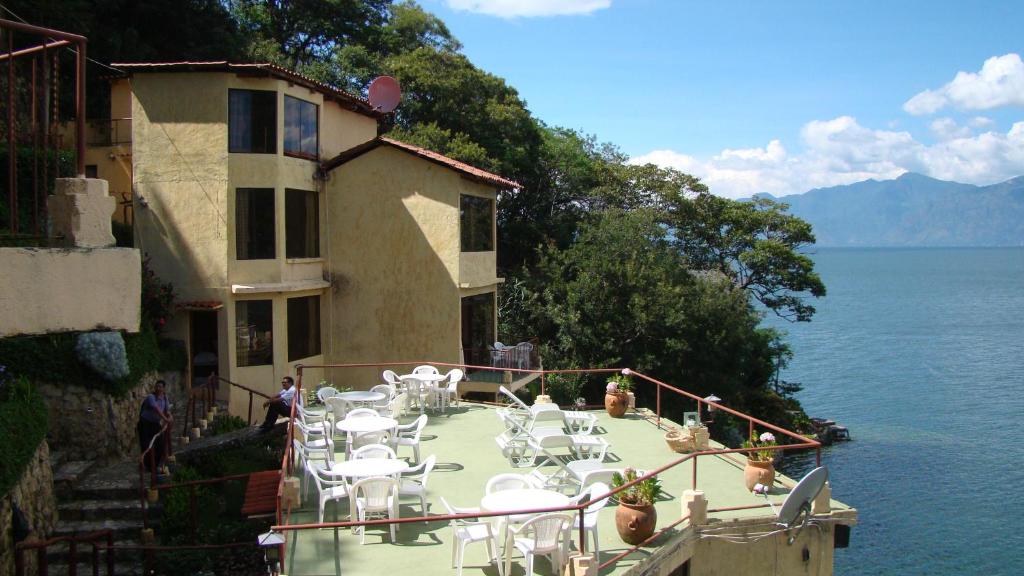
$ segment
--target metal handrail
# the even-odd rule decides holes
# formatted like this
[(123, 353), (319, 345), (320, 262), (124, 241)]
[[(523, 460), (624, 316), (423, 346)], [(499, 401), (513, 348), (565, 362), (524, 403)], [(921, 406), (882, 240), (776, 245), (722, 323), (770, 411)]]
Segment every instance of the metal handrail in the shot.
[[(29, 542), (20, 542), (15, 545), (15, 576), (25, 576), (25, 567), (24, 554), (26, 550), (37, 550), (37, 572), (39, 576), (48, 576), (48, 565), (46, 553), (49, 546), (65, 542), (69, 542), (69, 557), (68, 572), (69, 576), (76, 576), (77, 570), (77, 543), (87, 543), (93, 546), (92, 557), (93, 576), (99, 576), (99, 549), (107, 549), (106, 562), (108, 576), (114, 576), (113, 531), (108, 528), (80, 535), (76, 534), (56, 537), (41, 541)], [(105, 544), (96, 541), (102, 538), (106, 540)]]
[[(282, 465), (283, 473), (278, 488), (277, 524), (271, 530), (286, 532), (297, 530), (422, 522), (450, 521), (456, 519), (477, 518), (564, 511), (580, 512), (594, 503), (614, 495), (658, 474), (693, 459), (692, 488), (697, 488), (697, 457), (734, 454), (748, 454), (757, 450), (769, 449), (774, 450), (816, 448), (819, 467), (821, 455), (821, 443), (713, 402), (708, 402), (702, 398), (640, 373), (628, 369), (629, 374), (634, 375), (657, 386), (657, 426), (661, 429), (661, 389), (664, 388), (698, 402), (698, 412), (703, 403), (748, 420), (752, 428), (754, 422), (802, 442), (780, 445), (767, 448), (744, 448), (708, 450), (687, 454), (616, 488), (606, 494), (576, 505), (500, 512), (478, 512), (463, 514), (427, 516), (408, 518), (288, 525), (281, 522), (281, 505), (283, 498), (285, 477), (292, 472), (291, 449), (294, 433), (295, 401), (292, 405)], [(529, 370), (468, 365), (443, 362), (415, 361), (343, 364), (296, 365), (296, 394), (302, 394), (302, 370), (309, 368), (350, 368), (417, 365), (426, 364), (464, 369), (493, 370), (541, 374), (541, 392), (545, 392), (545, 375), (567, 373), (610, 373), (624, 371), (617, 368), (561, 370)], [(604, 568), (648, 543), (683, 521), (684, 516), (640, 544), (602, 564), (598, 568)], [(586, 547), (584, 514), (579, 513), (580, 551), (585, 553)], [(281, 544), (281, 557), (284, 562), (285, 545)]]

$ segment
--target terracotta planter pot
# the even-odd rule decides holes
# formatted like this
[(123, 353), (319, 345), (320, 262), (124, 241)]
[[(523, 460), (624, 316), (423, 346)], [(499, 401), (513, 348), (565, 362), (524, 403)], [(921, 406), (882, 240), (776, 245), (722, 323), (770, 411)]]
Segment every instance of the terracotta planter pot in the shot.
[(628, 397), (626, 393), (622, 392), (607, 392), (605, 398), (605, 405), (607, 413), (614, 418), (622, 418), (627, 410), (628, 404)]
[(623, 541), (632, 545), (638, 545), (653, 534), (657, 523), (657, 514), (653, 505), (636, 505), (620, 502), (616, 512), (616, 525), (618, 533)]
[(748, 459), (747, 465), (744, 470), (744, 480), (746, 488), (751, 492), (755, 485), (759, 483), (766, 486), (771, 487), (774, 481), (775, 475), (775, 470), (771, 461), (756, 461)]

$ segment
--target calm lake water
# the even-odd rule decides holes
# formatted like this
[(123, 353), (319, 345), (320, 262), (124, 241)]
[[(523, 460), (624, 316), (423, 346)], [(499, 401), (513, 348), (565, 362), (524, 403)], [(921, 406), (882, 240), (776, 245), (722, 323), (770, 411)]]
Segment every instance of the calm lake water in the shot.
[[(828, 290), (812, 322), (797, 325), (765, 320), (787, 330), (796, 356), (782, 378), (805, 385), (798, 397), (810, 415), (830, 418), (849, 428), (855, 441), (827, 448), (823, 457), (832, 477), (834, 497), (859, 508), (860, 522), (852, 531), (850, 548), (836, 551), (836, 574), (844, 576), (887, 574), (1024, 574), (1024, 335), (1024, 248), (1000, 249), (818, 249), (814, 259)], [(813, 455), (788, 461), (789, 474), (797, 475), (813, 467)]]

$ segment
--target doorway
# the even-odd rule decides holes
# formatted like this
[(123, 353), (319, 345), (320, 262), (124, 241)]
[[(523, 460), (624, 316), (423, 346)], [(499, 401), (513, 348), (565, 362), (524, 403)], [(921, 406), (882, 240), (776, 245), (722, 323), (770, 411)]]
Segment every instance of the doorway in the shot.
[(219, 355), (218, 348), (217, 311), (195, 311), (190, 311), (190, 333), (189, 344), (190, 374), (193, 387), (205, 384), (210, 373), (218, 370)]

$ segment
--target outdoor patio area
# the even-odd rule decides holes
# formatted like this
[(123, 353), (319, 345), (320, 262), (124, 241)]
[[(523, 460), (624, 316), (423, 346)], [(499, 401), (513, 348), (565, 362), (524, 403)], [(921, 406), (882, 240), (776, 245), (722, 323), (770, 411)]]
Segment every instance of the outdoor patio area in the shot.
[[(401, 524), (393, 543), (386, 525), (368, 527), (365, 545), (349, 527), (288, 531), (283, 572), (292, 576), (425, 574), (454, 574), (452, 545), (453, 533), (447, 520)], [(530, 474), (532, 467), (513, 467), (503, 455), (494, 439), (505, 430), (494, 406), (464, 402), (441, 413), (429, 413), (420, 448), (422, 460), (434, 454), (438, 462), (429, 478), (427, 499), (430, 515), (445, 515), (440, 496), (456, 507), (480, 507), (487, 480), (500, 473)], [(650, 414), (630, 412), (623, 419), (612, 419), (603, 410), (593, 412), (599, 419), (592, 433), (606, 440), (610, 445), (603, 467), (622, 468), (629, 466), (642, 470), (653, 470), (681, 457), (666, 446), (663, 435)], [(765, 504), (766, 497), (752, 494), (743, 486), (743, 455), (700, 456), (697, 465), (697, 488), (704, 491), (710, 509)], [(693, 462), (686, 462), (659, 475), (665, 492), (657, 504), (659, 530), (681, 518), (682, 491), (692, 487)], [(599, 514), (600, 563), (630, 548), (619, 537), (615, 525), (615, 504), (609, 503)], [(609, 566), (602, 574), (622, 574), (665, 544), (678, 539), (688, 525), (684, 522), (648, 547)], [(489, 562), (486, 545), (474, 542), (466, 547), (464, 572), (470, 576), (477, 574), (498, 575), (498, 566)], [(299, 508), (292, 510), (288, 525), (317, 523), (318, 503), (315, 483)], [(771, 507), (709, 514), (711, 518), (723, 520), (774, 516)], [(327, 503), (325, 522), (348, 520), (348, 499)], [(422, 516), (419, 497), (402, 497), (399, 516), (406, 518)], [(779, 481), (791, 486), (794, 482), (781, 476), (768, 499), (778, 506), (784, 500), (787, 490)], [(517, 553), (512, 562), (511, 576), (524, 574), (525, 560)], [(554, 574), (545, 558), (537, 558), (533, 569), (539, 574)], [(579, 549), (578, 532), (574, 523), (571, 549)], [(344, 460), (344, 441), (336, 446), (337, 460)], [(398, 458), (412, 457), (412, 450), (402, 446)], [(412, 422), (418, 413), (399, 417), (401, 424)], [(832, 501), (833, 510), (847, 509), (842, 503)], [(721, 447), (712, 441), (712, 448)]]

